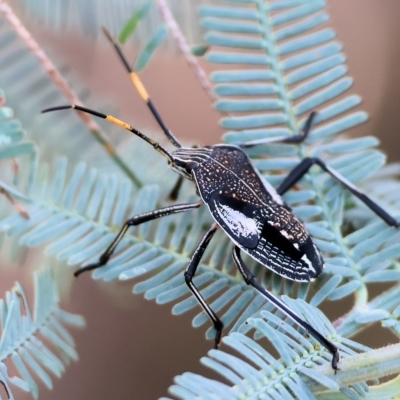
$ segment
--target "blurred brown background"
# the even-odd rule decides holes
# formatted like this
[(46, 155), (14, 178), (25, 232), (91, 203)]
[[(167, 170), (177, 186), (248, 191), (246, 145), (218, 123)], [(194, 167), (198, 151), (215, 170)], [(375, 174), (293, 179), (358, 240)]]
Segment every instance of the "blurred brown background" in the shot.
[[(85, 316), (88, 327), (83, 331), (73, 332), (80, 357), (79, 363), (70, 365), (61, 380), (55, 379), (55, 386), (52, 392), (40, 385), (40, 399), (154, 399), (166, 394), (174, 376), (187, 371), (210, 374), (209, 370), (200, 365), (199, 360), (213, 345), (204, 339), (205, 329), (191, 329), (191, 319), (199, 310), (180, 317), (172, 317), (170, 305), (160, 306), (131, 294), (132, 282), (100, 284), (91, 280), (89, 275), (82, 275), (74, 284), (73, 290), (63, 307), (70, 311)], [(364, 97), (363, 109), (370, 114), (370, 122), (352, 131), (358, 135), (374, 135), (379, 138), (391, 161), (399, 160), (398, 148), (400, 135), (400, 74), (398, 66), (400, 62), (400, 48), (398, 44), (400, 33), (400, 3), (396, 0), (381, 2), (374, 0), (330, 0), (328, 10), (332, 18), (329, 25), (335, 29), (348, 57), (349, 74), (356, 79), (352, 92)], [(207, 95), (202, 91), (183, 58), (159, 52), (141, 76), (166, 123), (179, 138), (190, 138), (203, 144), (218, 142), (222, 131), (217, 126), (218, 115), (211, 107)], [(106, 43), (96, 45), (71, 35), (54, 35), (38, 30), (32, 32), (41, 44), (45, 42), (51, 51), (81, 75), (82, 82), (99, 96), (107, 97), (109, 103), (122, 108), (124, 118), (138, 129), (145, 131), (158, 129), (146, 108), (130, 86), (119, 62)], [(6, 291), (16, 278), (27, 286), (31, 286), (31, 278), (16, 276), (15, 271), (7, 270), (3, 280)], [(387, 343), (387, 336), (364, 335), (358, 339), (371, 346), (378, 346)], [(18, 399), (32, 399), (30, 395), (15, 391)]]

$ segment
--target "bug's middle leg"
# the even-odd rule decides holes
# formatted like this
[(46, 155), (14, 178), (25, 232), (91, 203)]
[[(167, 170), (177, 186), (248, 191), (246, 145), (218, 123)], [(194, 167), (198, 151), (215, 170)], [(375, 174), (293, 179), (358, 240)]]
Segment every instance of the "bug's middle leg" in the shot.
[(257, 280), (245, 263), (243, 261), (240, 254), (240, 248), (235, 245), (232, 253), (234, 261), (247, 284), (252, 286), (263, 296), (269, 301), (274, 304), (277, 308), (283, 312), (296, 323), (303, 328), (320, 343), (332, 354), (332, 367), (336, 372), (337, 368), (337, 364), (340, 358), (338, 348), (317, 331), (280, 300), (271, 293), (266, 290)]
[(216, 332), (214, 348), (217, 349), (220, 341), (223, 327), (223, 324), (216, 314), (210, 307), (194, 284), (193, 281), (196, 271), (204, 252), (206, 249), (211, 239), (218, 228), (218, 224), (213, 224), (212, 226), (206, 233), (202, 238), (195, 251), (184, 273), (185, 281), (188, 286), (190, 290), (196, 298), (200, 305), (207, 314), (211, 320), (214, 325)]

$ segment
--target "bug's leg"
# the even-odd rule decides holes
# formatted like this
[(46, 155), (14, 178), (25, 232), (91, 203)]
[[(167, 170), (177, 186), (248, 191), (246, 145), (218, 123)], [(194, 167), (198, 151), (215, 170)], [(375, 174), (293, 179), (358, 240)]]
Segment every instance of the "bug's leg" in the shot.
[(188, 286), (190, 290), (196, 298), (200, 305), (207, 314), (213, 323), (216, 331), (215, 341), (214, 348), (217, 349), (220, 341), (223, 327), (223, 323), (222, 322), (215, 313), (210, 307), (204, 299), (194, 284), (193, 279), (203, 254), (207, 247), (210, 241), (218, 227), (217, 224), (213, 224), (212, 226), (202, 238), (195, 251), (184, 273), (185, 281)]
[(134, 226), (162, 217), (174, 214), (191, 210), (197, 208), (201, 206), (202, 202), (198, 202), (186, 204), (176, 205), (149, 212), (135, 216), (126, 221), (120, 231), (112, 242), (109, 246), (100, 257), (98, 262), (93, 264), (88, 265), (81, 268), (74, 272), (75, 277), (86, 271), (96, 269), (106, 265), (118, 244), (120, 242), (130, 226)]
[(338, 362), (340, 357), (338, 348), (306, 322), (274, 295), (267, 291), (256, 279), (250, 270), (243, 261), (240, 254), (240, 247), (234, 246), (232, 254), (234, 261), (247, 284), (252, 286), (263, 296), (269, 301), (274, 304), (277, 308), (283, 312), (296, 323), (307, 331), (312, 336), (332, 354), (332, 367), (336, 372)]
[(139, 77), (134, 71), (130, 64), (127, 60), (120, 46), (113, 38), (106, 28), (102, 26), (102, 29), (107, 38), (115, 49), (119, 57), (128, 73), (135, 88), (139, 94), (142, 99), (147, 105), (154, 117), (165, 134), (174, 146), (178, 147), (182, 147), (181, 143), (177, 140), (171, 131), (165, 125), (162, 119), (153, 103), (150, 98), (144, 86)]
[(395, 227), (399, 227), (400, 225), (396, 220), (377, 204), (345, 178), (336, 171), (328, 166), (321, 160), (318, 158), (312, 157), (314, 158), (305, 158), (294, 168), (280, 185), (276, 191), (281, 195), (282, 195), (299, 181), (308, 171), (314, 164), (318, 165), (325, 171), (340, 182), (344, 186), (389, 225)]
[(183, 182), (183, 176), (180, 175), (177, 180), (169, 195), (168, 194), (168, 199), (172, 201), (176, 200), (178, 198), (179, 192), (182, 186)]
[(307, 138), (311, 129), (312, 124), (314, 119), (317, 114), (314, 110), (310, 114), (305, 123), (301, 134), (296, 135), (292, 136), (281, 136), (250, 141), (240, 144), (240, 147), (246, 148), (261, 144), (275, 143), (279, 143), (298, 144), (304, 142)]

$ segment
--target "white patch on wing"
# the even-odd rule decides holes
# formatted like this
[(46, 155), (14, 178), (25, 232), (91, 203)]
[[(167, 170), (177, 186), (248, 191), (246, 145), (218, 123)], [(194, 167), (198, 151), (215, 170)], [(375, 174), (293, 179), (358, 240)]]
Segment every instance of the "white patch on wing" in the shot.
[(226, 205), (222, 205), (218, 204), (220, 205), (216, 205), (216, 209), (219, 214), (221, 218), (235, 235), (239, 237), (241, 236), (247, 238), (258, 234), (256, 222), (255, 220), (246, 216), (240, 212)]
[(310, 270), (314, 271), (315, 274), (316, 272), (316, 271), (311, 262), (308, 258), (306, 254), (304, 254), (301, 259), (309, 266)]

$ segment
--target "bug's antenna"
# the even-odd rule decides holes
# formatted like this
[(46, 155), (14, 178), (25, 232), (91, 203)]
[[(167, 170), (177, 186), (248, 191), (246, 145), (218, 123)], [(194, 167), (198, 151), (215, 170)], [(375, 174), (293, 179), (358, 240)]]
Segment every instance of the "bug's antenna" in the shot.
[(115, 49), (125, 68), (129, 74), (132, 82), (143, 101), (146, 103), (150, 110), (165, 134), (174, 146), (178, 147), (182, 147), (182, 144), (176, 139), (171, 130), (166, 127), (162, 119), (153, 103), (150, 98), (143, 84), (133, 69), (130, 65), (123, 53), (122, 49), (119, 45), (113, 38), (106, 28), (102, 25), (102, 29), (105, 35)]
[(104, 119), (121, 127), (133, 133), (141, 138), (147, 142), (155, 149), (168, 159), (169, 163), (173, 161), (171, 154), (158, 143), (148, 137), (139, 131), (133, 128), (128, 124), (110, 115), (107, 115), (94, 110), (90, 109), (77, 105), (67, 105), (65, 106), (58, 106), (45, 109), (40, 112), (43, 113), (51, 112), (55, 111), (69, 109), (75, 109), (79, 111), (85, 112)]

